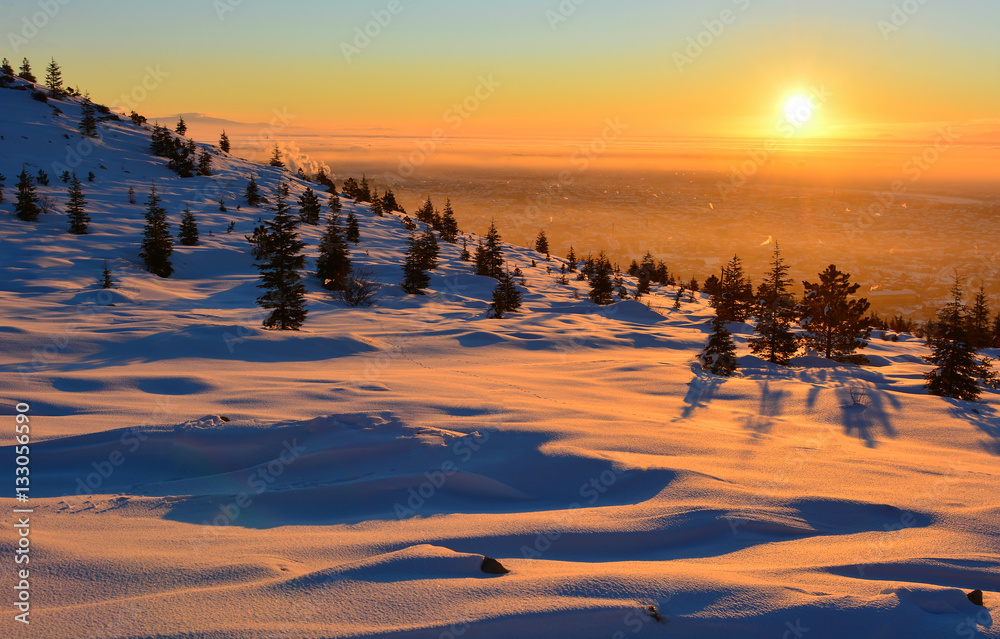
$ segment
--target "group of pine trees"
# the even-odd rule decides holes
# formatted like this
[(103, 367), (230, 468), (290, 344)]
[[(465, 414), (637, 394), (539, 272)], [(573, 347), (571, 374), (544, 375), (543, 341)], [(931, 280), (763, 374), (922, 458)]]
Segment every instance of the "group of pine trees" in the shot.
[[(152, 132), (150, 150), (156, 157), (163, 157), (168, 159), (168, 168), (183, 178), (212, 175), (212, 155), (206, 150), (199, 150), (195, 142), (191, 140), (184, 141), (181, 137), (177, 137), (166, 127), (155, 124)], [(181, 117), (175, 131), (182, 137), (187, 131), (186, 123)]]
[[(850, 283), (850, 276), (831, 265), (820, 274), (818, 283), (803, 282), (805, 296), (798, 302), (791, 291), (792, 281), (788, 276), (789, 268), (776, 244), (769, 268), (755, 293), (737, 255), (724, 266), (720, 277), (711, 276), (704, 287), (716, 312), (712, 335), (703, 353), (702, 361), (706, 369), (714, 374), (730, 375), (736, 370), (735, 358), (728, 356), (735, 351), (726, 323), (755, 320), (754, 336), (749, 339), (751, 351), (769, 362), (786, 365), (802, 347), (816, 351), (828, 359), (844, 363), (864, 364), (869, 360), (857, 352), (867, 347), (871, 332), (868, 316), (870, 305), (867, 299), (853, 297), (861, 285)], [(802, 328), (799, 333), (792, 332), (796, 325)]]

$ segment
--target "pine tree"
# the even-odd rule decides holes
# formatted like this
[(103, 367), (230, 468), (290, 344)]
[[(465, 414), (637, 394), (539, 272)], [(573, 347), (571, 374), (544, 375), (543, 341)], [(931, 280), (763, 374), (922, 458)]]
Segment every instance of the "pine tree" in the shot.
[(730, 322), (745, 322), (751, 315), (753, 303), (753, 296), (752, 285), (744, 273), (741, 261), (738, 256), (734, 256), (732, 260), (723, 268), (722, 275), (719, 282), (718, 293), (714, 303), (717, 313), (722, 316), (723, 321)]
[(0, 75), (7, 76), (5, 77), (11, 78), (15, 76), (14, 70), (7, 58), (3, 58), (2, 64), (0, 64)]
[(960, 279), (956, 276), (952, 292), (954, 300), (938, 313), (938, 329), (931, 338), (932, 354), (923, 358), (935, 368), (925, 374), (925, 387), (930, 394), (969, 401), (977, 401), (981, 393), (980, 379), (987, 387), (997, 388), (997, 377), (992, 368), (990, 358), (977, 358), (975, 347), (970, 342), (968, 336), (968, 309), (962, 300), (963, 294)]
[(729, 377), (737, 370), (736, 348), (731, 335), (727, 328), (726, 324), (717, 313), (712, 320), (712, 333), (701, 355), (701, 362), (704, 370), (714, 375)]
[(398, 203), (392, 189), (387, 189), (384, 193), (382, 200), (383, 211), (391, 212), (405, 212), (403, 208)]
[(319, 253), (316, 264), (317, 268), (316, 274), (325, 289), (336, 291), (343, 290), (352, 271), (350, 252), (344, 236), (344, 231), (340, 228), (338, 215), (335, 213), (329, 217), (324, 235), (319, 246)]
[(968, 318), (968, 332), (971, 345), (978, 350), (991, 347), (993, 343), (992, 327), (990, 321), (991, 317), (984, 284), (982, 284), (976, 296)]
[(104, 260), (102, 275), (101, 280), (100, 278), (99, 283), (102, 289), (111, 289), (114, 285), (114, 281), (112, 277), (111, 273), (108, 267), (107, 260)]
[(781, 256), (779, 247), (776, 243), (770, 269), (759, 287), (754, 312), (756, 320), (755, 335), (749, 340), (752, 352), (773, 363), (786, 365), (798, 350), (797, 340), (790, 329), (797, 317), (794, 299), (789, 290), (792, 280), (787, 277), (789, 268)]
[(404, 278), (400, 285), (408, 294), (423, 295), (424, 291), (430, 284), (430, 275), (421, 267), (423, 263), (422, 250), (417, 237), (412, 231), (408, 241), (408, 246), (406, 254), (406, 260), (403, 268)]
[(636, 295), (637, 299), (644, 295), (647, 295), (651, 293), (651, 282), (649, 273), (643, 269), (637, 269), (638, 276), (637, 279), (637, 288)]
[(38, 203), (38, 198), (35, 191), (35, 183), (24, 167), (18, 177), (16, 200), (14, 209), (18, 218), (24, 221), (32, 222), (37, 221), (41, 210)]
[(355, 244), (360, 243), (360, 230), (358, 221), (351, 210), (349, 211), (347, 217), (347, 227), (346, 234), (347, 240)]
[(613, 303), (613, 298), (614, 288), (612, 278), (612, 268), (610, 262), (602, 250), (594, 262), (593, 273), (591, 277), (589, 298), (595, 303), (599, 305), (608, 305)]
[(69, 221), (69, 233), (78, 235), (87, 234), (90, 221), (90, 218), (85, 209), (86, 205), (86, 201), (83, 192), (81, 183), (74, 172), (71, 178), (71, 182), (68, 192), (68, 197), (67, 214)]
[(43, 169), (39, 169), (36, 180), (37, 184), (41, 186), (49, 186), (50, 183), (48, 175)]
[(567, 256), (567, 263), (566, 265), (568, 272), (574, 272), (578, 269), (577, 257), (573, 248), (571, 244)]
[(348, 197), (357, 202), (359, 198), (359, 187), (357, 182), (354, 177), (350, 177), (345, 180), (342, 190), (343, 194)]
[(438, 265), (440, 250), (437, 240), (432, 230), (428, 228), (417, 238), (417, 245), (419, 253), (420, 268), (426, 271), (435, 270)]
[(18, 73), (18, 76), (23, 79), (33, 83), (37, 82), (37, 80), (33, 73), (32, 74), (30, 63), (27, 58), (23, 58), (22, 64)]
[(321, 165), (315, 177), (315, 182), (327, 188), (328, 193), (336, 193), (336, 188), (335, 184), (329, 177), (325, 169)]
[(90, 100), (85, 98), (82, 105), (82, 117), (78, 128), (82, 135), (90, 137), (97, 137), (97, 122), (94, 105)]
[(418, 208), (415, 214), (418, 220), (429, 225), (433, 225), (434, 219), (435, 209), (430, 197), (428, 196), (427, 200)]
[(61, 97), (64, 93), (62, 74), (61, 69), (53, 57), (47, 68), (46, 83), (50, 90), (50, 97), (55, 98)]
[(134, 187), (130, 186), (128, 192), (128, 197), (130, 204), (136, 204), (137, 202)]
[(467, 240), (463, 238), (463, 247), (460, 255), (460, 259), (464, 261), (471, 261), (472, 256), (468, 249)]
[(503, 272), (503, 263), (504, 265), (502, 242), (501, 237), (496, 227), (495, 222), (491, 221), (491, 225), (486, 236), (485, 243), (481, 242), (476, 253), (476, 275), (492, 277), (498, 280)]
[(328, 203), (328, 206), (334, 214), (339, 214), (342, 209), (342, 205), (338, 195), (335, 191), (331, 193)]
[(442, 240), (452, 243), (456, 242), (460, 232), (450, 200), (448, 199), (443, 211), (441, 223), (441, 234)]
[(198, 163), (198, 174), (204, 176), (212, 176), (212, 167), (213, 159), (207, 150), (202, 150), (199, 156)]
[(6, 181), (6, 177), (2, 174), (0, 174), (0, 203), (3, 203), (4, 199), (4, 195), (3, 191), (4, 185)]
[(282, 155), (280, 150), (277, 144), (275, 144), (269, 164), (270, 166), (280, 168), (284, 168), (285, 164), (282, 160)]
[(199, 233), (196, 218), (187, 205), (183, 212), (179, 228), (179, 233), (178, 237), (181, 244), (185, 246), (196, 246), (199, 242)]
[(298, 201), (300, 209), (300, 217), (302, 222), (307, 224), (314, 225), (318, 224), (320, 219), (321, 205), (319, 200), (315, 193), (311, 188), (307, 188)]
[(992, 345), (995, 347), (1000, 347), (1000, 314), (999, 312), (994, 320), (992, 332)]
[(245, 198), (249, 206), (254, 207), (260, 206), (264, 201), (254, 175), (252, 174), (245, 191)]
[(372, 198), (371, 185), (364, 173), (358, 189), (358, 196), (357, 201), (362, 202), (370, 202)]
[(173, 242), (169, 230), (169, 224), (166, 211), (161, 205), (161, 199), (158, 195), (154, 185), (147, 200), (147, 211), (145, 215), (146, 220), (142, 250), (139, 255), (149, 272), (162, 278), (168, 278), (174, 273), (170, 258), (173, 251)]
[(305, 261), (302, 251), (305, 245), (297, 234), (298, 220), (290, 214), (290, 208), (285, 201), (287, 190), (283, 184), (278, 190), (275, 218), (266, 224), (270, 252), (257, 265), (261, 275), (261, 283), (257, 286), (266, 292), (256, 300), (258, 305), (273, 312), (263, 321), (264, 327), (282, 330), (298, 330), (304, 322), (308, 312), (305, 306), (306, 289), (301, 280), (300, 270), (304, 267)]
[(370, 210), (373, 215), (377, 217), (384, 217), (384, 211), (381, 199), (377, 197), (372, 199), (372, 201), (370, 204)]
[(228, 153), (231, 151), (231, 144), (229, 139), (224, 129), (220, 137), (219, 147), (223, 152)]
[(493, 296), (489, 314), (496, 319), (502, 319), (505, 314), (517, 312), (522, 303), (522, 297), (520, 292), (517, 288), (515, 281), (509, 270), (506, 270), (501, 273), (498, 283), (493, 292)]
[(181, 115), (175, 129), (178, 135), (185, 136), (187, 131), (187, 126), (182, 115)]
[(173, 142), (173, 137), (167, 129), (158, 123), (154, 123), (151, 139), (150, 150), (152, 154), (158, 157), (169, 157), (173, 152), (174, 145)]
[(542, 228), (537, 236), (534, 247), (537, 252), (546, 256), (546, 260), (550, 259), (549, 245), (545, 231)]
[(806, 346), (823, 354), (826, 358), (845, 363), (865, 364), (869, 360), (855, 351), (867, 347), (871, 331), (866, 317), (871, 305), (866, 298), (847, 299), (856, 293), (860, 285), (850, 283), (850, 275), (839, 271), (831, 264), (820, 276), (820, 283), (814, 284), (804, 281), (805, 295), (799, 307), (802, 328), (806, 329), (801, 339)]

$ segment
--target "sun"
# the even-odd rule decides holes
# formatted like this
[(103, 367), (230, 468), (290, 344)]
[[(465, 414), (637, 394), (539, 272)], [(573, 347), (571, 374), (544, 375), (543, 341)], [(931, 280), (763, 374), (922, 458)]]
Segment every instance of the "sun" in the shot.
[(815, 105), (811, 97), (799, 94), (791, 97), (785, 104), (784, 111), (785, 119), (794, 126), (802, 126), (808, 123), (812, 119), (815, 112)]

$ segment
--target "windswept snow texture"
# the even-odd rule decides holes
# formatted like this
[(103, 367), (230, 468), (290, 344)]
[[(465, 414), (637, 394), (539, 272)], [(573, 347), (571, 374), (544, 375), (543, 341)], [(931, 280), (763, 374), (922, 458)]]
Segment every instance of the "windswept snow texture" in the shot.
[[(586, 300), (586, 282), (559, 280), (559, 265), (527, 249), (507, 246), (507, 258), (525, 272), (524, 312), (501, 321), (485, 317), (494, 281), (472, 275), (457, 246), (445, 244), (428, 296), (407, 296), (398, 288), (407, 234), (398, 215), (375, 218), (365, 206), (345, 203), (361, 220), (361, 244), (352, 248), (356, 265), (370, 265), (387, 284), (375, 308), (350, 309), (307, 279), (309, 316), (301, 332), (277, 333), (261, 328), (258, 281), (244, 236), (271, 211), (247, 207), (241, 194), (252, 173), (270, 197), (286, 174), (212, 150), (216, 175), (180, 180), (148, 152), (149, 132), (130, 123), (101, 123), (101, 139), (87, 142), (75, 131), (81, 108), (75, 100), (35, 102), (24, 91), (0, 90), (0, 171), (8, 178), (0, 216), (0, 359), (3, 459), (14, 460), (12, 416), (16, 402), (31, 403), (32, 619), (31, 631), (5, 618), (3, 637), (419, 638), (842, 637), (998, 637), (1000, 426), (995, 391), (977, 405), (930, 397), (921, 389), (926, 347), (916, 339), (872, 342), (870, 367), (842, 366), (802, 356), (784, 369), (747, 355), (748, 326), (734, 325), (742, 370), (732, 380), (707, 376), (696, 363), (712, 312), (702, 297), (673, 310), (674, 289), (655, 289), (650, 306), (629, 300), (601, 309)], [(176, 248), (173, 279), (146, 274), (138, 261), (145, 197), (152, 182), (163, 196), (174, 230), (187, 204), (201, 225), (201, 246)], [(54, 211), (28, 224), (12, 215), (13, 184), (22, 167), (49, 173)], [(83, 183), (93, 221), (89, 236), (68, 235), (60, 165), (97, 180)], [(322, 227), (302, 226), (311, 269)], [(511, 573), (500, 576), (481, 573), (482, 556), (496, 557)], [(109, 292), (96, 286), (105, 259), (119, 286)], [(987, 608), (973, 606), (962, 591), (984, 589)], [(13, 557), (14, 537), (0, 536), (0, 556)], [(867, 401), (853, 404), (850, 389), (862, 389)], [(292, 178), (293, 198), (307, 186)]]

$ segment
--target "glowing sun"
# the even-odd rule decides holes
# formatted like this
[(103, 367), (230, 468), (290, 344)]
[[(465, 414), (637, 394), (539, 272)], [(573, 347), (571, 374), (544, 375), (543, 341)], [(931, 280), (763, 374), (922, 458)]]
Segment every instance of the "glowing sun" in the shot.
[(801, 126), (809, 122), (813, 117), (815, 110), (815, 106), (811, 98), (803, 95), (797, 95), (790, 98), (785, 105), (785, 117), (787, 121), (796, 126)]

